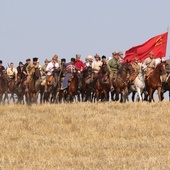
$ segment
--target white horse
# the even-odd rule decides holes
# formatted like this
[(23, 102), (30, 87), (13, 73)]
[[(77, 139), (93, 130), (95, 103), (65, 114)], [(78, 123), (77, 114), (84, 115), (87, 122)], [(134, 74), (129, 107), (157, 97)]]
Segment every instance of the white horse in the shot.
[(145, 87), (145, 81), (144, 74), (145, 74), (147, 70), (147, 66), (145, 64), (139, 63), (137, 64), (140, 66), (139, 73), (133, 82), (133, 83), (130, 88), (130, 92), (133, 92), (132, 96), (132, 100), (134, 100), (133, 98), (135, 97), (133, 96), (135, 93), (136, 91), (138, 95), (137, 98), (138, 102), (139, 100), (142, 101), (142, 93)]

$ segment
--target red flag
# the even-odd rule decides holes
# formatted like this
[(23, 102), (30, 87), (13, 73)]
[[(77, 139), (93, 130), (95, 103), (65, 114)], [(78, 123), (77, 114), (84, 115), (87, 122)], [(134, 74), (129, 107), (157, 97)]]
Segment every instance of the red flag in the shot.
[(149, 56), (147, 55), (152, 51), (154, 54), (154, 58), (165, 57), (166, 53), (166, 49), (167, 43), (168, 32), (166, 32), (166, 33), (158, 35), (150, 39), (146, 42), (140, 45), (132, 47), (131, 49), (127, 50), (125, 54), (124, 61), (134, 61), (132, 60), (136, 57), (141, 61), (142, 61)]

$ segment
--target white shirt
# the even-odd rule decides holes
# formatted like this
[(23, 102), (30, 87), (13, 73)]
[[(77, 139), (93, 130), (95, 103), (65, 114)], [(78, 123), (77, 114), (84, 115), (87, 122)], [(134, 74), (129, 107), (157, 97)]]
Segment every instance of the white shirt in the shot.
[(59, 64), (57, 63), (53, 64), (55, 63), (50, 62), (50, 64), (49, 62), (46, 68), (47, 74), (47, 75), (51, 75), (54, 69), (54, 67), (59, 68)]
[(100, 60), (98, 61), (93, 61), (92, 64), (92, 69), (97, 69), (93, 71), (96, 73), (98, 73), (100, 69), (100, 66), (102, 66), (102, 62)]

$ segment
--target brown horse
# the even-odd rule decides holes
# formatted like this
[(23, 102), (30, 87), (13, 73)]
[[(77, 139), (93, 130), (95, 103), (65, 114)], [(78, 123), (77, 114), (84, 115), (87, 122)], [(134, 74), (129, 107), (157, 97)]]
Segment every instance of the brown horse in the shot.
[(132, 66), (129, 62), (125, 62), (127, 63), (123, 63), (118, 71), (117, 75), (113, 81), (113, 85), (115, 90), (113, 91), (112, 96), (115, 92), (116, 97), (115, 100), (118, 101), (119, 99), (119, 94), (121, 94), (121, 98), (120, 102), (126, 102), (127, 98), (128, 98), (128, 94), (129, 80), (130, 76), (134, 70)]
[(161, 74), (165, 71), (165, 62), (160, 62), (162, 63), (159, 63), (153, 71), (146, 80), (145, 82), (146, 84), (146, 89), (148, 93), (149, 98), (149, 102), (153, 101), (153, 95), (156, 89), (158, 91), (158, 95), (159, 101), (162, 101), (163, 100), (162, 87), (162, 83), (160, 78)]
[(9, 103), (8, 98), (8, 84), (7, 75), (7, 71), (5, 70), (3, 70), (1, 75), (0, 76), (0, 104), (3, 102), (4, 105), (6, 98)]
[(12, 99), (13, 101), (14, 104), (15, 102), (14, 93), (16, 93), (16, 89), (17, 85), (16, 87), (17, 83), (15, 80), (15, 77), (12, 78), (8, 80), (8, 85), (9, 93), (11, 93), (10, 100)]
[(28, 105), (31, 105), (33, 103), (37, 103), (38, 95), (40, 91), (40, 89), (39, 85), (41, 81), (40, 82), (41, 74), (39, 68), (36, 68), (35, 71), (36, 72), (32, 75), (31, 80), (29, 84), (29, 90), (30, 91), (26, 92), (26, 101)]
[(94, 83), (94, 92), (96, 100), (99, 101), (99, 99), (109, 101), (109, 95), (110, 87), (109, 74), (109, 70), (106, 64), (103, 64), (100, 69), (99, 74), (98, 72), (98, 76), (95, 80), (94, 78), (95, 85)]
[(76, 70), (72, 75), (70, 79), (68, 80), (70, 81), (67, 91), (66, 96), (66, 100), (70, 102), (74, 102), (73, 101), (75, 97), (76, 94), (78, 98), (78, 101), (82, 100), (82, 101), (84, 100), (85, 90), (86, 88), (85, 81), (82, 75), (79, 71)]

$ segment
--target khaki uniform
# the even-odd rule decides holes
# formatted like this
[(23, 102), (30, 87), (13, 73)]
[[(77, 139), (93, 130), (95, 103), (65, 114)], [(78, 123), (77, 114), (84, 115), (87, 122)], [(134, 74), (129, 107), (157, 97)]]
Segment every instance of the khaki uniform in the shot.
[(35, 73), (35, 69), (40, 67), (38, 66), (40, 65), (31, 63), (26, 67), (27, 76), (26, 81), (26, 87), (27, 89), (30, 82), (31, 78), (31, 76)]
[(140, 67), (138, 63), (133, 63), (132, 66), (134, 70), (135, 71), (131, 74), (129, 79), (131, 83), (133, 82), (138, 75), (140, 70)]

